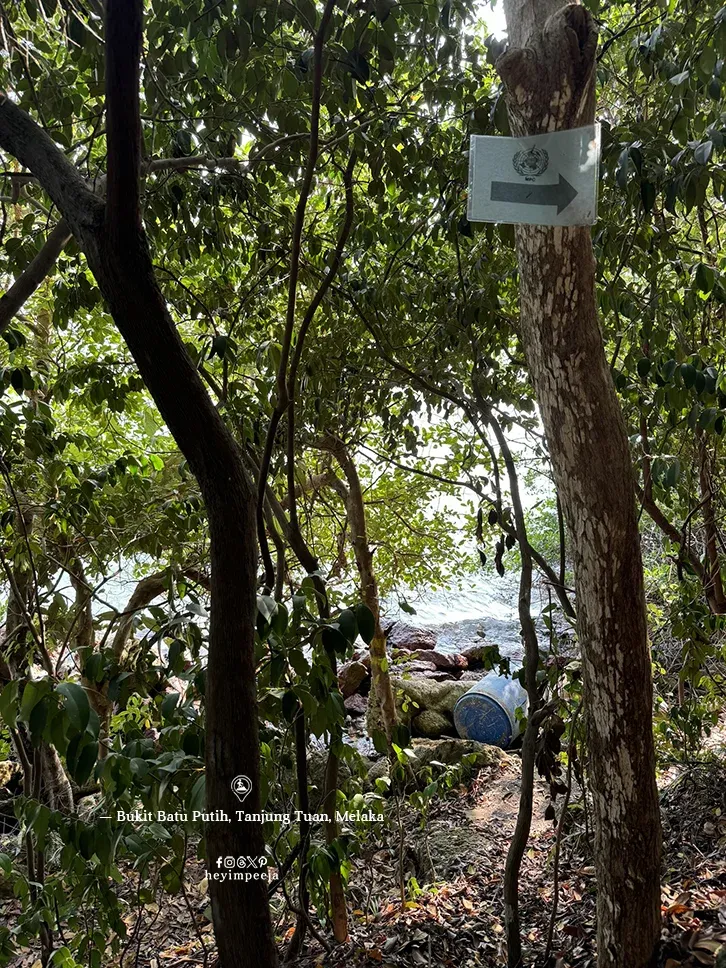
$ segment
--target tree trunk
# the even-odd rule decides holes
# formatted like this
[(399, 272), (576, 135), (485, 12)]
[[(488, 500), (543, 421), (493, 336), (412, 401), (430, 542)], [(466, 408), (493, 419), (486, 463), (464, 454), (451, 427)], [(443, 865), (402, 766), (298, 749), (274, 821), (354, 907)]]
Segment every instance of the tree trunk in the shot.
[(388, 664), (386, 638), (380, 625), (380, 605), (377, 582), (373, 566), (373, 555), (368, 542), (365, 509), (360, 481), (355, 464), (343, 442), (327, 436), (321, 443), (322, 448), (332, 453), (343, 471), (347, 482), (344, 496), (349, 522), (349, 529), (360, 579), (361, 598), (373, 614), (375, 626), (374, 636), (369, 646), (374, 694), (372, 698), (376, 705), (376, 713), (380, 712), (380, 717), (374, 714), (371, 721), (376, 722), (379, 718), (390, 745), (396, 722), (396, 711)]
[(726, 607), (722, 577), (718, 538), (718, 528), (714, 504), (713, 465), (706, 434), (702, 431), (697, 431), (697, 436), (700, 494), (703, 508), (705, 555), (705, 571), (704, 582), (707, 599), (714, 614), (724, 614)]
[(299, 824), (300, 852), (298, 887), (298, 907), (295, 930), (285, 953), (285, 962), (293, 962), (302, 952), (309, 919), (308, 850), (311, 827), (309, 819), (310, 809), (308, 782), (308, 766), (307, 757), (308, 735), (303, 705), (300, 703), (294, 723), (297, 792), (298, 790), (298, 807), (301, 817)]
[[(95, 647), (95, 634), (92, 607), (92, 590), (86, 579), (83, 564), (79, 558), (70, 560), (67, 567), (69, 576), (75, 592), (75, 609), (73, 633), (73, 651), (80, 657), (82, 670)], [(108, 743), (112, 705), (108, 699), (108, 684), (89, 679), (81, 672), (81, 683), (87, 694), (91, 707), (99, 717), (98, 754), (99, 760), (105, 759), (108, 751)]]
[[(43, 740), (33, 756), (33, 749), (27, 729), (19, 723), (17, 730), (11, 733), (19, 760), (25, 765), (24, 793), (32, 797), (34, 790), (51, 809), (70, 814), (74, 812), (74, 799), (71, 785), (56, 749)], [(8, 596), (5, 632), (5, 642), (10, 644), (7, 654), (7, 671), (11, 679), (20, 679), (29, 675), (32, 656), (32, 648), (29, 624), (32, 620), (35, 591), (33, 575), (29, 568), (23, 569), (13, 568), (11, 586)], [(34, 515), (29, 511), (19, 509), (16, 514), (16, 530), (30, 539), (34, 525)], [(50, 675), (53, 669), (46, 668), (46, 672)]]
[[(141, 139), (139, 96), (142, 19), (142, 0), (108, 0), (106, 7), (106, 96), (108, 167), (106, 204), (96, 198), (73, 166), (39, 127), (8, 98), (0, 101), (0, 145), (30, 169), (54, 201), (81, 246), (118, 327), (161, 414), (199, 483), (209, 519), (211, 551), (211, 608), (206, 686), (206, 797), (209, 811), (224, 810), (231, 822), (210, 823), (205, 834), (209, 872), (216, 872), (221, 858), (265, 855), (261, 825), (235, 821), (239, 804), (230, 786), (235, 775), (246, 774), (253, 786), (244, 808), (250, 812), (259, 812), (259, 747), (254, 655), (256, 567), (255, 496), (232, 437), (212, 403), (178, 333), (156, 280), (141, 221), (139, 186)], [(213, 921), (222, 968), (234, 968), (242, 959), (261, 968), (272, 968), (278, 963), (264, 881), (210, 880)]]
[(509, 968), (518, 968), (522, 959), (519, 908), (519, 880), (521, 864), (530, 834), (534, 799), (534, 776), (539, 732), (541, 720), (541, 704), (538, 688), (538, 674), (540, 659), (538, 638), (531, 612), (531, 599), (533, 566), (516, 466), (508, 443), (499, 423), (490, 410), (487, 416), (488, 424), (493, 430), (503, 456), (507, 472), (521, 562), (518, 602), (518, 614), (524, 647), (525, 686), (528, 698), (527, 722), (522, 743), (520, 797), (516, 825), (506, 859), (503, 891), (508, 964)]
[[(516, 235), (520, 280), (522, 337), (543, 420), (557, 484), (571, 536), (588, 726), (595, 825), (595, 857), (598, 879), (598, 965), (602, 968), (641, 968), (651, 963), (660, 932), (660, 826), (652, 730), (652, 689), (641, 556), (634, 496), (634, 478), (626, 431), (604, 355), (595, 302), (595, 269), (590, 233), (586, 227), (517, 226)], [(594, 77), (596, 34), (590, 14), (579, 4), (563, 5), (561, 0), (504, 0), (511, 48), (497, 63), (506, 91), (513, 132), (521, 136), (586, 125), (594, 120)]]

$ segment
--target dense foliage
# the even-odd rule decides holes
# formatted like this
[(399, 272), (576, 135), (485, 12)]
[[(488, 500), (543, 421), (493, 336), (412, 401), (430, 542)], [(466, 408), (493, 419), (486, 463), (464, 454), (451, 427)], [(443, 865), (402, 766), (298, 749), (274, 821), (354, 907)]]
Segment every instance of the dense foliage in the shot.
[[(527, 497), (529, 540), (549, 596), (541, 678), (556, 698), (539, 762), (556, 795), (560, 787), (559, 737), (580, 701), (578, 661), (558, 662), (558, 640), (574, 614), (567, 549), (561, 546), (556, 495), (518, 332), (518, 281), (511, 228), (470, 224), (465, 217), (468, 137), (509, 132), (494, 63), (505, 45), (487, 34), (473, 3), (364, 0), (335, 7), (325, 43), (317, 150), (311, 155), (310, 122), (315, 103), (313, 41), (323, 8), (312, 0), (151, 1), (146, 7), (142, 89), (144, 219), (159, 280), (187, 349), (254, 477), (269, 444), (271, 498), (264, 528), (278, 569), (274, 588), (260, 558), (257, 649), (264, 803), (270, 808), (295, 802), (294, 723), (301, 714), (311, 734), (332, 745), (348, 767), (338, 797), (339, 808), (392, 812), (386, 782), (364, 793), (359, 755), (340, 739), (344, 714), (335, 665), (374, 636), (373, 615), (361, 602), (343, 479), (328, 442), (342, 439), (359, 469), (379, 590), (392, 609), (426, 588), (457, 585), (482, 568), (491, 582), (520, 563), (500, 435), (510, 442)], [(16, 310), (0, 299), (0, 544), (5, 632), (0, 659), (0, 754), (19, 743), (40, 781), (13, 801), (25, 839), (16, 856), (0, 854), (0, 865), (24, 907), (18, 925), (0, 928), (0, 963), (30, 939), (65, 929), (65, 946), (53, 963), (98, 965), (122, 952), (127, 941), (116, 888), (130, 868), (170, 893), (183, 892), (185, 858), (204, 849), (201, 822), (166, 827), (111, 823), (104, 815), (121, 809), (202, 809), (209, 536), (198, 486), (165, 427), (102, 300), (87, 263), (40, 184), (8, 155), (0, 175), (0, 271), (6, 291), (28, 275), (56, 236), (59, 253)], [(589, 5), (600, 25), (598, 113), (604, 130), (599, 220), (594, 232), (602, 328), (638, 471), (657, 683), (658, 732), (665, 758), (694, 756), (722, 706), (724, 655), (724, 483), (719, 467), (726, 416), (725, 269), (721, 240), (726, 174), (722, 76), (726, 50), (726, 7), (674, 1)], [(102, 196), (106, 161), (102, 4), (28, 0), (0, 8), (0, 87), (36, 119)], [(332, 843), (315, 839), (308, 856), (311, 896), (324, 923), (330, 871), (346, 873), (362, 831), (351, 827)], [(265, 836), (291, 885), (297, 870), (300, 831), (270, 824)], [(452, 771), (442, 771), (416, 794), (420, 807), (453, 784)], [(403, 783), (408, 739), (405, 729), (393, 739)], [(292, 390), (294, 419), (278, 409), (281, 382)], [(311, 573), (289, 534), (293, 529), (319, 566)], [(79, 813), (67, 811), (59, 773), (68, 777)], [(299, 252), (294, 226), (304, 204)]]

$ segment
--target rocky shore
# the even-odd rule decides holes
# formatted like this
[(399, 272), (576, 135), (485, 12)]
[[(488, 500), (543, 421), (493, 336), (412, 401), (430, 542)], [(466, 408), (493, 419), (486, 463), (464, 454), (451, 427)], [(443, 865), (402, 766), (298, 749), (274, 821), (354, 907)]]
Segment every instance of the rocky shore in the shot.
[[(492, 648), (490, 644), (473, 644), (456, 653), (437, 648), (437, 635), (433, 630), (409, 625), (402, 622), (393, 622), (386, 629), (391, 666), (391, 673), (399, 721), (409, 725), (414, 736), (437, 739), (443, 736), (456, 736), (453, 720), (453, 710), (458, 699), (486, 673), (486, 657)], [(370, 659), (366, 651), (359, 651), (339, 669), (339, 685), (348, 715), (353, 719), (366, 716), (371, 685)]]

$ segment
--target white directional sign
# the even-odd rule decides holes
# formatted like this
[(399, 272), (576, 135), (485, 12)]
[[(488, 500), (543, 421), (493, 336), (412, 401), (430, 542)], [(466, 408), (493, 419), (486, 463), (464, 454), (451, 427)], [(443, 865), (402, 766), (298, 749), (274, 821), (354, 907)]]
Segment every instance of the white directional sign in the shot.
[(469, 170), (468, 220), (476, 222), (521, 223), (547, 225), (590, 225), (596, 221), (598, 172), (600, 152), (600, 127), (596, 124), (589, 126), (525, 138), (513, 138), (490, 136), (471, 136)]

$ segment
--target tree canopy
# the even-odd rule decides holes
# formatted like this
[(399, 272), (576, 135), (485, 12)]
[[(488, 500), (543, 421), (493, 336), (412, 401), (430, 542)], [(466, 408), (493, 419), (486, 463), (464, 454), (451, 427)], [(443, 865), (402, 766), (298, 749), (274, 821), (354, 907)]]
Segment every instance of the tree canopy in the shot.
[[(259, 728), (261, 806), (308, 802), (305, 750), (310, 733), (329, 749), (328, 776), (310, 788), (340, 807), (387, 809), (388, 784), (365, 785), (359, 756), (348, 742), (337, 665), (380, 638), (385, 620), (413, 610), (409, 598), (441, 587), (456, 588), (531, 566), (550, 597), (534, 652), (543, 715), (538, 764), (556, 789), (561, 765), (583, 737), (579, 652), (567, 664), (546, 652), (574, 632), (573, 556), (523, 338), (517, 249), (512, 226), (470, 223), (466, 217), (469, 137), (511, 134), (505, 89), (497, 68), (507, 43), (488, 33), (485, 10), (464, 1), (150, 0), (144, 4), (139, 86), (138, 205), (151, 264), (123, 255), (136, 237), (135, 202), (112, 158), (124, 134), (109, 98), (110, 33), (99, 0), (20, 0), (0, 6), (0, 279), (0, 542), (3, 636), (0, 658), (0, 759), (20, 759), (26, 785), (14, 809), (27, 839), (24, 856), (0, 854), (23, 913), (0, 932), (0, 964), (39, 937), (45, 963), (101, 965), (119, 956), (129, 938), (115, 886), (133, 868), (171, 894), (184, 893), (184, 865), (192, 847), (204, 856), (203, 823), (139, 830), (107, 820), (107, 809), (203, 808), (209, 792), (208, 670), (221, 538), (243, 503), (250, 514), (224, 567), (248, 552), (258, 601), (249, 630), (249, 709)], [(663, 757), (693, 755), (721, 714), (726, 610), (722, 440), (726, 426), (726, 266), (723, 249), (726, 8), (696, 0), (587, 1), (600, 40), (594, 72), (602, 140), (598, 219), (592, 234), (598, 315), (607, 361), (626, 423), (643, 555), (655, 682), (655, 745)], [(346, 886), (363, 830), (314, 832), (271, 822), (264, 830), (285, 898), (297, 918), (297, 938), (308, 932), (310, 893), (319, 930), (336, 932), (335, 877)], [(153, 275), (181, 344), (178, 350), (145, 334), (147, 277)], [(100, 271), (113, 262), (102, 239), (114, 201), (117, 279), (135, 328), (131, 340)], [(400, 723), (371, 736), (405, 787), (410, 733)], [(366, 527), (363, 548), (353, 523), (357, 477)], [(429, 801), (455, 785), (450, 775), (424, 786)], [(206, 414), (196, 384), (178, 378), (184, 367), (204, 386)], [(384, 641), (377, 679), (390, 673)], [(377, 593), (366, 598), (365, 559)], [(74, 191), (85, 201), (74, 225)], [(164, 409), (178, 400), (175, 422)]]

